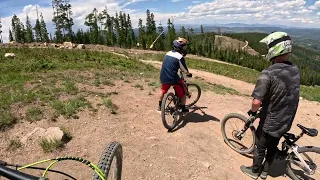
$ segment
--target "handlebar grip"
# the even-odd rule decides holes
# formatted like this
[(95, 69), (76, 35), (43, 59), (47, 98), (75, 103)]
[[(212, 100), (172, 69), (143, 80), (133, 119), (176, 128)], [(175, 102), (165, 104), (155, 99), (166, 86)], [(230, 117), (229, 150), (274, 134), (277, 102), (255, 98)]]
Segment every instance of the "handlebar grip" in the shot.
[(5, 167), (5, 166), (0, 165), (0, 175), (7, 178), (11, 180), (38, 180), (41, 178), (37, 177), (23, 173), (19, 171)]

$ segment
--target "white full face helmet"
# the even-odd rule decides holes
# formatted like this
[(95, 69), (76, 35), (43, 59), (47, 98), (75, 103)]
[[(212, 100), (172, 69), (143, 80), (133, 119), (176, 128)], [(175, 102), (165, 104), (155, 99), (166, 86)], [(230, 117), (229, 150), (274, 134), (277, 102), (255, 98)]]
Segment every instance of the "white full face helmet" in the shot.
[(273, 32), (264, 38), (259, 42), (264, 43), (268, 44), (267, 45), (267, 49), (268, 51), (266, 57), (269, 61), (273, 59), (274, 57), (289, 53), (292, 51), (292, 41), (290, 37), (287, 33), (283, 32)]

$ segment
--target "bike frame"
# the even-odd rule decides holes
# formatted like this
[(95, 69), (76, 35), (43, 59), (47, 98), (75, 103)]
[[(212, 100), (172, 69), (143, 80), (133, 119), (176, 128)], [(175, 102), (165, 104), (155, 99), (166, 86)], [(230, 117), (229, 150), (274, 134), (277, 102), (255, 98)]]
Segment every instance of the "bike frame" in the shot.
[[(10, 165), (5, 162), (0, 160), (0, 175), (5, 177), (8, 178), (18, 180), (22, 179), (25, 180), (46, 180), (45, 176), (46, 174), (53, 165), (58, 162), (66, 160), (72, 160), (80, 162), (90, 167), (94, 172), (98, 174), (98, 175), (102, 180), (106, 180), (106, 178), (104, 174), (100, 168), (96, 165), (89, 161), (80, 157), (77, 157), (67, 156), (65, 157), (58, 157), (56, 158), (39, 161), (28, 165), (22, 166), (14, 165)], [(46, 162), (51, 162), (47, 167), (44, 172), (43, 171), (42, 177), (38, 177), (32, 176), (28, 174), (18, 171), (26, 168), (30, 168), (33, 166), (44, 163), (48, 163)], [(16, 170), (4, 167), (8, 165), (9, 166), (15, 166)]]
[(311, 173), (312, 171), (305, 161), (304, 160), (300, 155), (297, 150), (298, 150), (299, 146), (298, 145), (294, 145), (290, 148), (292, 151), (296, 156), (297, 158), (298, 156), (298, 158), (307, 172), (307, 173)]
[[(291, 154), (289, 153), (288, 152), (288, 150), (292, 150), (291, 151), (291, 153), (292, 153), (298, 158), (301, 163), (302, 163), (303, 167), (300, 168), (302, 168), (306, 171), (308, 172), (306, 173), (311, 173), (312, 171), (312, 170), (304, 160), (301, 156), (298, 151), (299, 146), (296, 144), (294, 143), (296, 142), (302, 137), (304, 133), (303, 132), (301, 133), (292, 140), (294, 141), (290, 141), (290, 139), (285, 139), (283, 143), (284, 143), (285, 147), (289, 149), (287, 150), (286, 149), (286, 155)], [(283, 152), (283, 149), (282, 150)]]
[(180, 70), (180, 78), (183, 80), (184, 84), (183, 83), (184, 88), (188, 91), (186, 91), (186, 95), (188, 95), (189, 94), (188, 89), (187, 83), (188, 85), (186, 78), (182, 72)]
[[(302, 137), (304, 133), (302, 132), (291, 141), (289, 139), (285, 139), (283, 143), (285, 143), (285, 146), (294, 153), (296, 157), (300, 160), (303, 166), (302, 168), (303, 168), (308, 172), (306, 173), (311, 173), (312, 171), (310, 167), (308, 165), (300, 155), (298, 151), (299, 146), (294, 143), (296, 142)], [(245, 123), (245, 124), (244, 128), (237, 133), (237, 137), (240, 138), (238, 137), (242, 138), (244, 133), (249, 128), (255, 128), (253, 125), (254, 121), (259, 117), (259, 113), (255, 116), (253, 116), (248, 119)], [(286, 152), (286, 156), (289, 154), (287, 149)], [(280, 151), (283, 152), (283, 149)]]
[(0, 167), (0, 175), (4, 177), (9, 179), (13, 179), (18, 180), (16, 179), (23, 180), (21, 179), (26, 180), (45, 180), (45, 179), (38, 177), (32, 176), (28, 174), (21, 172), (20, 171), (5, 167), (5, 166), (1, 164)]

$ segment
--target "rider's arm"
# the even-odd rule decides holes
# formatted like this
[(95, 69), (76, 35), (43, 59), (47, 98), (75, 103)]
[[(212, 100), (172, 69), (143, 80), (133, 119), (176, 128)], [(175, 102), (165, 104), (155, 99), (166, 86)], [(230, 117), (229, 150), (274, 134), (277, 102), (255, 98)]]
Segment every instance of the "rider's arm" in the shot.
[(270, 88), (271, 80), (271, 78), (269, 72), (266, 70), (264, 70), (260, 75), (256, 83), (255, 87), (251, 96), (254, 98), (252, 102), (252, 104), (251, 111), (254, 112), (258, 111), (259, 107), (260, 109), (261, 102), (262, 102), (264, 98), (267, 94)]
[(188, 74), (189, 74), (189, 72), (185, 62), (185, 59), (183, 58), (182, 57), (179, 61), (180, 66), (180, 70), (185, 73)]

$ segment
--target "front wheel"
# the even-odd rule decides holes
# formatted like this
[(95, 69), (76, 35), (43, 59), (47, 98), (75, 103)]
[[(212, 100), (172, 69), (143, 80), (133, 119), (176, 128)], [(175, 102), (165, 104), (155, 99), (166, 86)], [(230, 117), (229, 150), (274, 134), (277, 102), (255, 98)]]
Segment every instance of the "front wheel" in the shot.
[(288, 176), (292, 179), (295, 180), (300, 180), (305, 179), (316, 180), (320, 179), (320, 168), (319, 170), (320, 164), (320, 148), (318, 147), (310, 146), (306, 146), (304, 147), (298, 147), (297, 151), (301, 157), (309, 167), (311, 170), (311, 172), (308, 172), (306, 168), (304, 166), (302, 162), (293, 152), (288, 156), (287, 171)]
[(251, 153), (254, 149), (256, 140), (255, 131), (256, 130), (252, 127), (248, 128), (243, 134), (239, 132), (243, 129), (248, 118), (240, 114), (234, 113), (230, 113), (225, 116), (221, 122), (221, 132), (224, 139), (225, 143), (235, 151), (241, 154), (247, 154)]
[(187, 86), (188, 91), (186, 95), (186, 97), (187, 101), (185, 106), (188, 108), (189, 108), (197, 103), (201, 95), (201, 88), (196, 84), (186, 84)]
[[(103, 152), (101, 156), (99, 161), (98, 166), (106, 177), (106, 180), (121, 180), (122, 168), (123, 155), (122, 148), (121, 144), (117, 142), (113, 142), (109, 144), (108, 145)], [(93, 180), (102, 180), (99, 176), (99, 175), (95, 173)]]

